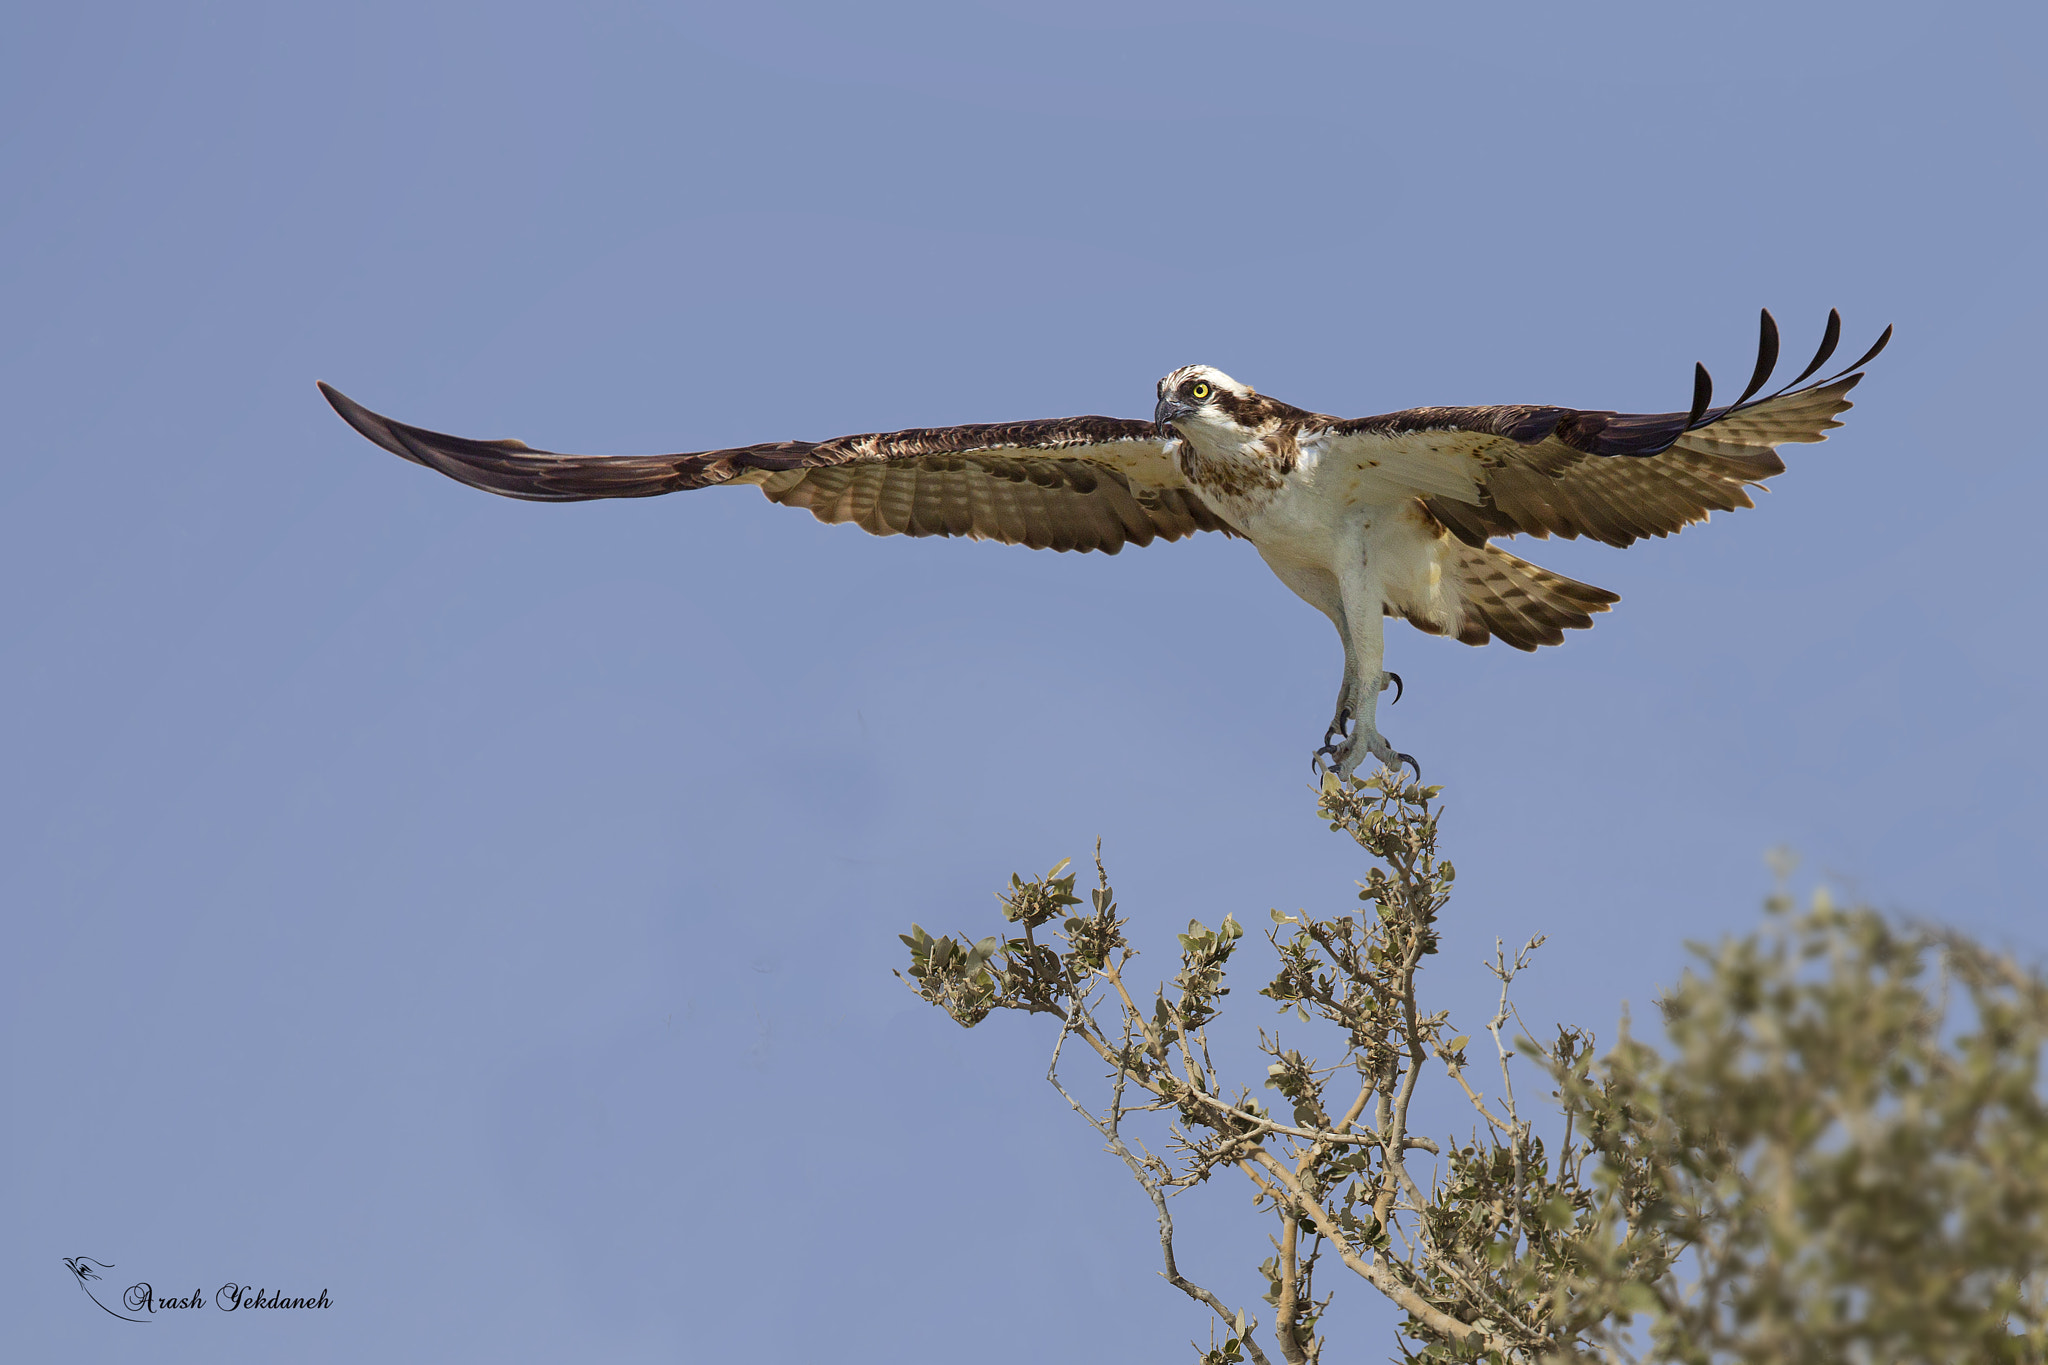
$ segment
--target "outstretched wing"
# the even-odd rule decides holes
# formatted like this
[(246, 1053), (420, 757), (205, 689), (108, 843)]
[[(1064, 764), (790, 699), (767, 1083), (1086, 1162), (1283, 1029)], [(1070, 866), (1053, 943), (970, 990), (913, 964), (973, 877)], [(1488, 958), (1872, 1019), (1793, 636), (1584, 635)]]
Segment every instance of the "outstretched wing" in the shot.
[(1748, 387), (1735, 404), (1713, 409), (1711, 381), (1704, 367), (1696, 367), (1694, 407), (1688, 412), (1633, 414), (1534, 406), (1423, 408), (1303, 429), (1300, 440), (1321, 446), (1324, 458), (1352, 459), (1376, 478), (1422, 498), (1431, 513), (1463, 541), (1477, 547), (1496, 535), (1589, 537), (1620, 547), (1644, 537), (1669, 535), (1718, 511), (1754, 506), (1746, 490), (1785, 470), (1774, 447), (1787, 442), (1819, 442), (1851, 405), (1846, 396), (1892, 336), (1889, 327), (1864, 356), (1832, 377), (1798, 388), (1831, 357), (1840, 337), (1840, 316), (1832, 311), (1821, 347), (1804, 372), (1783, 389), (1754, 401), (1775, 367), (1778, 351), (1777, 326), (1767, 310), (1762, 315), (1758, 363)]
[(583, 456), (535, 450), (516, 440), (480, 441), (419, 429), (373, 413), (323, 383), (320, 390), (349, 425), (383, 448), (474, 487), (511, 497), (547, 502), (649, 496), (726, 484), (753, 484), (775, 502), (809, 509), (821, 522), (851, 522), (876, 535), (961, 536), (1060, 550), (1116, 552), (1125, 544), (1179, 539), (1197, 531), (1228, 529), (1183, 478), (1153, 423), (1095, 416), (854, 435), (821, 442), (790, 441), (711, 451), (653, 456)]

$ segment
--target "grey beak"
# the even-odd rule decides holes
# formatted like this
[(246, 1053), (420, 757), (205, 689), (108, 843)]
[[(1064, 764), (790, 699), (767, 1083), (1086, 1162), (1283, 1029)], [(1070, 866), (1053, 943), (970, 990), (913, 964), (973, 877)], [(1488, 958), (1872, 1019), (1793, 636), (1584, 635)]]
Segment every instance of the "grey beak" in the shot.
[(1188, 415), (1193, 409), (1169, 395), (1160, 399), (1155, 408), (1155, 423), (1164, 431), (1170, 422), (1178, 418)]

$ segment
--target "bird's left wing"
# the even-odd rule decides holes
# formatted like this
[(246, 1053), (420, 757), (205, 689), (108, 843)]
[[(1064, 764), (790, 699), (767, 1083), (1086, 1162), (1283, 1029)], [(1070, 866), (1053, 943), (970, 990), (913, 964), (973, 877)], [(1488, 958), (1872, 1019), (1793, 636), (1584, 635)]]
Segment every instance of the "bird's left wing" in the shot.
[(1860, 359), (1832, 377), (1796, 388), (1824, 365), (1840, 340), (1840, 316), (1832, 311), (1819, 351), (1804, 372), (1783, 389), (1753, 401), (1769, 378), (1778, 356), (1777, 324), (1763, 312), (1758, 361), (1750, 383), (1734, 405), (1710, 407), (1712, 387), (1704, 367), (1696, 367), (1694, 404), (1689, 412), (1630, 414), (1539, 406), (1416, 409), (1368, 418), (1305, 425), (1298, 439), (1319, 448), (1321, 460), (1348, 460), (1385, 488), (1419, 497), (1435, 518), (1468, 544), (1481, 546), (1492, 536), (1589, 537), (1622, 547), (1641, 537), (1669, 535), (1718, 511), (1753, 506), (1746, 490), (1785, 470), (1775, 448), (1782, 443), (1819, 442), (1851, 405), (1846, 396), (1891, 337), (1890, 327)]
[(651, 496), (727, 484), (755, 484), (775, 503), (809, 509), (821, 522), (851, 522), (876, 535), (959, 536), (1061, 550), (1117, 552), (1125, 544), (1176, 540), (1200, 530), (1228, 530), (1225, 524), (1186, 482), (1153, 423), (1097, 416), (920, 429), (656, 456), (583, 456), (536, 450), (514, 440), (481, 441), (429, 431), (381, 417), (323, 383), (319, 389), (350, 426), (390, 452), (486, 491), (528, 500), (562, 501)]

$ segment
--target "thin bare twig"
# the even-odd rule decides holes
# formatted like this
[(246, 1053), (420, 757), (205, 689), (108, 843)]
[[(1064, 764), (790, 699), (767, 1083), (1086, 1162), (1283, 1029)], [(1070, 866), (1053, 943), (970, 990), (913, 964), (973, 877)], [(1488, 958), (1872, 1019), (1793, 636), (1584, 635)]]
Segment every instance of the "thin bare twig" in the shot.
[(1252, 1335), (1258, 1324), (1255, 1319), (1229, 1309), (1214, 1293), (1182, 1276), (1175, 1257), (1173, 1221), (1163, 1190), (1144, 1165), (1125, 1143), (1116, 1128), (1099, 1120), (1067, 1091), (1058, 1076), (1059, 1059), (1070, 1027), (1064, 1026), (1054, 1048), (1046, 1079), (1068, 1104), (1105, 1138), (1109, 1148), (1123, 1161), (1154, 1206), (1160, 1232), (1160, 1244), (1164, 1268), (1161, 1276), (1170, 1284), (1232, 1324), (1237, 1337), (1256, 1365), (1271, 1365)]

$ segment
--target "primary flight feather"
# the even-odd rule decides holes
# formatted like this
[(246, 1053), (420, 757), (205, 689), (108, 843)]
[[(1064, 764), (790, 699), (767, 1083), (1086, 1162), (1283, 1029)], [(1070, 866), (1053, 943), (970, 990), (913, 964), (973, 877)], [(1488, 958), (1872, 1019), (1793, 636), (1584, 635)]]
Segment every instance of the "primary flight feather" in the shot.
[(730, 484), (757, 485), (770, 500), (878, 534), (961, 536), (1058, 550), (1105, 551), (1216, 530), (1248, 539), (1286, 586), (1332, 619), (1345, 649), (1345, 668), (1334, 717), (1314, 757), (1347, 777), (1370, 755), (1389, 765), (1407, 761), (1376, 729), (1377, 696), (1400, 679), (1383, 669), (1385, 616), (1477, 646), (1495, 638), (1524, 651), (1555, 643), (1619, 600), (1615, 594), (1547, 571), (1489, 543), (1500, 536), (1586, 536), (1617, 546), (1678, 531), (1715, 511), (1753, 506), (1747, 490), (1785, 470), (1776, 446), (1823, 440), (1891, 328), (1856, 363), (1810, 385), (1840, 342), (1840, 317), (1832, 311), (1816, 357), (1789, 385), (1759, 399), (1778, 359), (1778, 328), (1765, 310), (1753, 378), (1735, 403), (1715, 409), (1707, 370), (1698, 366), (1689, 411), (1639, 415), (1544, 406), (1423, 408), (1346, 421), (1265, 397), (1210, 366), (1185, 366), (1158, 381), (1153, 421), (1094, 416), (920, 429), (659, 456), (580, 456), (536, 450), (514, 440), (480, 441), (428, 431), (377, 415), (323, 383), (320, 391), (354, 429), (393, 453), (485, 491), (541, 502), (648, 496)]

